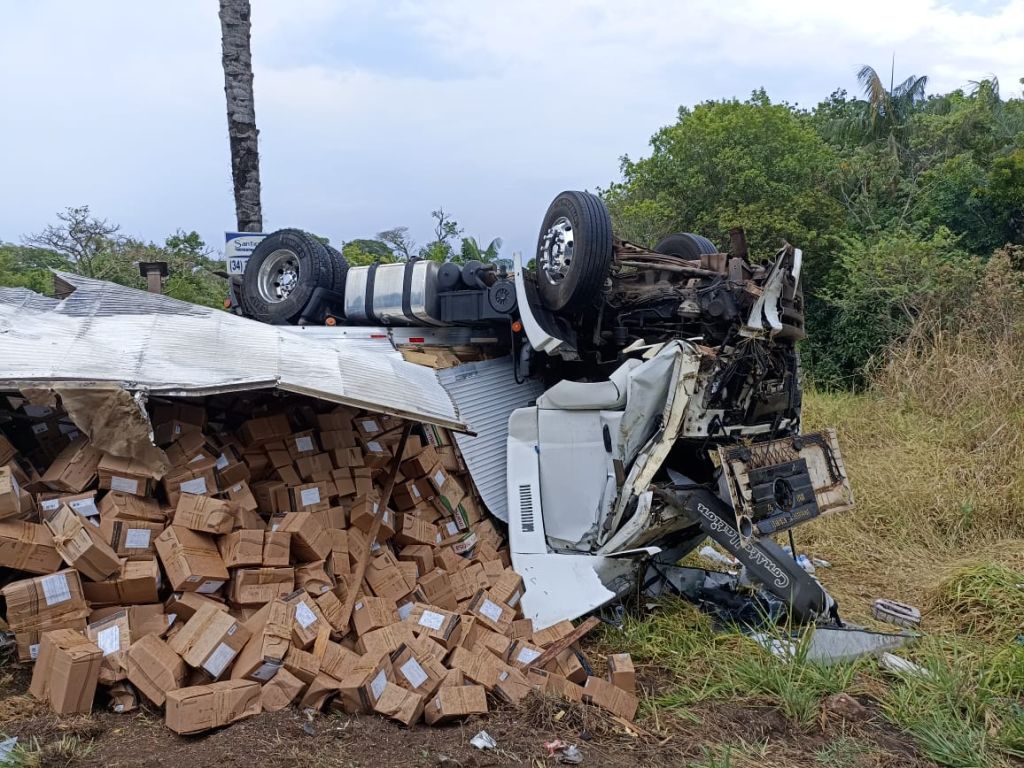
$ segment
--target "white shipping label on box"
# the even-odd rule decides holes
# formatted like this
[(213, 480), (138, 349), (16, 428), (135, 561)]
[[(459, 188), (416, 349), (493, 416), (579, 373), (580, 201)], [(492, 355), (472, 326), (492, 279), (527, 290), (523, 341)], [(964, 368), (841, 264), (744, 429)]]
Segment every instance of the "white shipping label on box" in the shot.
[(121, 649), (120, 638), (120, 626), (114, 625), (98, 632), (95, 643), (103, 652), (104, 656), (117, 652)]
[(314, 444), (312, 438), (309, 436), (303, 436), (295, 439), (296, 449), (300, 452), (314, 451)]
[(485, 599), (479, 608), (480, 613), (482, 614), (492, 621), (497, 622), (501, 621), (502, 611), (500, 606), (488, 599)]
[(37, 659), (39, 652), (39, 643), (30, 644), (29, 648), (30, 658), (34, 660)]
[(521, 594), (518, 588), (508, 600), (508, 605), (513, 608), (517, 605), (521, 598)]
[(527, 664), (533, 661), (541, 655), (540, 652), (533, 649), (524, 647), (518, 652), (516, 659), (517, 663)]
[(309, 489), (304, 489), (300, 492), (301, 502), (302, 506), (308, 506), (318, 504), (320, 503), (321, 499), (320, 493), (318, 488), (307, 488)]
[(385, 670), (381, 670), (373, 680), (371, 683), (371, 691), (375, 700), (379, 699), (385, 688), (387, 683), (386, 672)]
[(35, 418), (43, 418), (50, 415), (53, 412), (51, 407), (27, 403), (22, 406), (23, 412), (30, 417)]
[(138, 480), (115, 476), (111, 476), (110, 483), (111, 490), (132, 494), (138, 493)]
[(371, 434), (380, 431), (378, 426), (375, 421), (371, 420), (362, 420), (361, 424), (363, 431)]
[(417, 623), (421, 626), (427, 627), (438, 631), (443, 625), (445, 618), (442, 614), (429, 610), (425, 610)]
[(206, 456), (202, 453), (200, 453), (188, 462), (190, 464), (205, 460)]
[(71, 596), (69, 584), (66, 574), (58, 573), (43, 577), (40, 581), (44, 594), (47, 605), (55, 605), (70, 600)]
[(445, 483), (446, 477), (443, 472), (439, 470), (440, 471), (436, 472), (433, 478), (435, 483), (438, 487), (442, 487)]
[(203, 584), (196, 590), (198, 593), (207, 594), (214, 593), (224, 585), (224, 581), (220, 580), (213, 581), (209, 581)]
[(41, 502), (41, 509), (47, 512), (54, 511), (58, 509), (61, 503), (59, 499), (49, 499)]
[(456, 535), (459, 531), (457, 524), (453, 521), (448, 521), (445, 525), (448, 535), (452, 536)]
[(282, 665), (281, 661), (266, 661), (256, 670), (250, 674), (250, 677), (265, 682), (273, 678)]
[(220, 643), (217, 648), (213, 651), (201, 667), (211, 674), (214, 678), (218, 678), (224, 671), (227, 666), (234, 658), (236, 651), (225, 643)]
[(151, 529), (138, 529), (128, 528), (125, 539), (125, 547), (129, 549), (148, 549), (150, 545), (151, 533)]
[(69, 502), (69, 507), (80, 515), (87, 517), (95, 516), (100, 514), (93, 498), (86, 498)]
[(399, 619), (403, 621), (411, 614), (414, 604), (410, 602), (402, 605), (398, 606), (398, 613)]
[(411, 658), (400, 666), (400, 671), (413, 688), (418, 688), (429, 679), (422, 667), (415, 658)]
[(47, 432), (49, 427), (44, 423), (33, 424), (32, 429), (33, 433), (37, 434), (42, 434)]
[(295, 614), (295, 619), (304, 630), (308, 628), (317, 621), (317, 617), (306, 604), (305, 602), (300, 602), (296, 605)]
[(181, 492), (197, 495), (203, 495), (207, 493), (206, 477), (198, 477), (181, 483), (179, 487)]
[(222, 453), (218, 458), (215, 465), (216, 469), (221, 470), (225, 468), (229, 465), (229, 461), (227, 457)]
[(383, 453), (384, 451), (382, 445), (377, 441), (368, 441), (366, 444), (370, 452), (377, 453)]
[(423, 498), (415, 483), (414, 482), (410, 487), (412, 495), (415, 499), (419, 499)]
[(499, 675), (498, 677), (499, 681), (504, 681), (509, 678), (509, 673), (506, 671), (502, 671)]

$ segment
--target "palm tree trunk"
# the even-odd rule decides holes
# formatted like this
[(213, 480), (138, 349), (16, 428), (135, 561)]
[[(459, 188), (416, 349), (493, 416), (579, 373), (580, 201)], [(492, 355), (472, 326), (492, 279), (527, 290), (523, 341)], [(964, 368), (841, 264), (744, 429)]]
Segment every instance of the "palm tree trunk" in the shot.
[(250, 22), (251, 10), (249, 0), (220, 0), (220, 17), (222, 32), (222, 61), (224, 73), (232, 173), (238, 232), (258, 232), (262, 230), (262, 214), (260, 196), (258, 137), (255, 118), (250, 40)]

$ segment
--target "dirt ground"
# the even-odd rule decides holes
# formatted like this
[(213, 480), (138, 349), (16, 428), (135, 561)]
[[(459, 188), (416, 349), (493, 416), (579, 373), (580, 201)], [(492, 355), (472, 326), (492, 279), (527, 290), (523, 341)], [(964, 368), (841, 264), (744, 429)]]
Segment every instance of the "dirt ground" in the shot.
[[(517, 708), (501, 707), (489, 716), (435, 729), (422, 725), (408, 729), (376, 716), (319, 715), (310, 720), (296, 709), (267, 713), (201, 736), (180, 737), (165, 729), (160, 712), (145, 707), (124, 716), (97, 708), (93, 715), (58, 717), (26, 693), (31, 671), (27, 666), (10, 664), (0, 669), (0, 731), (18, 736), (24, 746), (35, 740), (40, 748), (26, 763), (32, 766), (91, 766), (111, 768), (134, 766), (215, 766), (219, 768), (356, 767), (428, 766), (443, 768), (480, 768), (509, 765), (542, 766), (559, 764), (557, 756), (550, 758), (543, 744), (558, 739), (579, 746), (586, 766), (826, 766), (857, 768), (875, 766), (926, 766), (902, 736), (880, 722), (870, 708), (845, 717), (825, 707), (820, 723), (804, 728), (796, 727), (774, 708), (718, 704), (693, 708), (678, 717), (639, 720), (640, 732), (634, 733), (597, 710), (536, 698)], [(494, 737), (499, 748), (483, 753), (468, 742), (482, 728)]]

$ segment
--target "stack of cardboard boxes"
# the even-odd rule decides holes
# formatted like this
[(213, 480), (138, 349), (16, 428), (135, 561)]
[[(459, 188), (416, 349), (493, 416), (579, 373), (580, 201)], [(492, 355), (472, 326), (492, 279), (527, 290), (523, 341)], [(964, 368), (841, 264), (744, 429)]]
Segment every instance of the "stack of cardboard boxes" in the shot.
[[(130, 711), (141, 697), (166, 711), (166, 725), (178, 733), (193, 733), (292, 705), (380, 713), (408, 725), (423, 719), (431, 725), (488, 711), (489, 701), (519, 702), (532, 690), (600, 705), (631, 719), (637, 703), (629, 657), (610, 661), (608, 680), (590, 677), (577, 649), (567, 648), (541, 670), (530, 663), (574, 629), (568, 621), (537, 631), (519, 610), (524, 586), (494, 525), (482, 516), (480, 503), (447, 430), (418, 424), (397, 457), (404, 421), (288, 396), (268, 407), (261, 402), (212, 398), (202, 405), (168, 401), (151, 407), (155, 440), (166, 451), (169, 469), (101, 452), (56, 409), (10, 411), (0, 441), (0, 589), (21, 661), (37, 660), (31, 690), (59, 712), (89, 712), (99, 684), (115, 711)], [(398, 465), (389, 505), (382, 505), (387, 476)], [(361, 557), (367, 562), (364, 578), (355, 582)], [(380, 528), (373, 542), (367, 538), (378, 516)], [(63, 437), (35, 442), (35, 435), (52, 433)]]

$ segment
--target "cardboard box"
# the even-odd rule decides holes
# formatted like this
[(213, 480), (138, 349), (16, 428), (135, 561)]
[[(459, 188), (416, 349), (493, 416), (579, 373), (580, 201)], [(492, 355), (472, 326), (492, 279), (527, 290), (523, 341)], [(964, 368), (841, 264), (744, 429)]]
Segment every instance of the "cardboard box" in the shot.
[(183, 658), (188, 665), (194, 668), (203, 670), (215, 680), (221, 677), (228, 669), (238, 653), (250, 638), (250, 632), (225, 611), (204, 605), (188, 620), (182, 628), (169, 642), (170, 647)]
[(215, 459), (209, 458), (202, 462), (190, 464), (184, 467), (174, 468), (163, 476), (161, 483), (170, 504), (177, 505), (181, 495), (185, 493), (196, 495), (207, 496), (219, 492), (214, 468), (215, 464)]
[(227, 610), (226, 605), (218, 600), (195, 592), (178, 592), (171, 595), (164, 604), (164, 609), (167, 615), (175, 617), (178, 622), (182, 624), (188, 620), (205, 604), (221, 610)]
[(226, 567), (231, 568), (250, 566), (259, 566), (263, 564), (264, 540), (267, 535), (277, 535), (261, 530), (241, 529), (220, 537), (216, 541), (219, 553)]
[(598, 706), (631, 722), (634, 718), (638, 707), (638, 701), (636, 697), (609, 682), (599, 678), (591, 676), (586, 679), (586, 683), (583, 689), (582, 699), (584, 703)]
[(449, 611), (455, 611), (457, 607), (457, 601), (452, 586), (451, 578), (447, 572), (440, 568), (436, 568), (425, 575), (421, 575), (417, 583), (425, 597), (425, 602), (442, 608)]
[(79, 573), (71, 568), (51, 574), (17, 581), (6, 585), (0, 591), (6, 602), (6, 619), (14, 631), (37, 628), (50, 621), (70, 621), (81, 620), (82, 629), (89, 611), (84, 597)]
[(253, 493), (248, 482), (239, 482), (226, 487), (226, 493), (230, 501), (232, 502), (239, 508), (246, 511), (255, 512), (260, 508), (256, 498)]
[(525, 675), (521, 671), (507, 666), (498, 675), (498, 680), (495, 686), (494, 693), (499, 700), (515, 705), (520, 704), (533, 690)]
[(510, 637), (515, 640), (524, 640), (531, 641), (533, 633), (533, 623), (532, 619), (527, 618), (525, 619), (516, 619), (513, 623)]
[(477, 685), (441, 686), (428, 700), (424, 709), (424, 719), (430, 726), (444, 723), (467, 716), (478, 715), (484, 715), (488, 713), (486, 690), (483, 686)]
[(632, 695), (636, 696), (636, 678), (635, 669), (630, 654), (624, 653), (607, 655), (607, 679), (614, 685)]
[[(144, 521), (164, 525), (166, 521), (166, 516), (156, 500), (118, 492), (107, 492), (96, 505), (103, 520), (110, 519), (126, 521)], [(74, 508), (74, 503), (68, 503)]]
[(182, 433), (164, 450), (169, 462), (175, 467), (184, 466), (196, 459), (201, 460), (207, 458), (203, 451), (206, 450), (206, 439), (201, 430), (191, 430)]
[(274, 600), (266, 605), (246, 624), (246, 628), (251, 632), (251, 636), (237, 656), (231, 672), (231, 679), (249, 679), (265, 682), (273, 679), (279, 674), (291, 644), (291, 629), (294, 618), (294, 606), (279, 600)]
[(352, 624), (357, 635), (363, 635), (376, 629), (397, 623), (399, 619), (394, 599), (379, 597), (363, 597), (355, 602), (352, 613)]
[(403, 475), (408, 478), (418, 478), (427, 475), (433, 467), (439, 463), (439, 458), (434, 447), (427, 447), (414, 457), (404, 460), (400, 465), (400, 469)]
[[(368, 496), (358, 497), (352, 504), (349, 510), (350, 525), (368, 534), (371, 530), (373, 521), (380, 509), (378, 495), (375, 493)], [(396, 529), (395, 513), (388, 507), (383, 513), (376, 541), (382, 542), (387, 541), (395, 535)]]
[(55, 512), (49, 514), (45, 521), (54, 538), (54, 546), (65, 562), (93, 581), (101, 581), (119, 570), (120, 563), (118, 556), (103, 539), (101, 532), (96, 527), (86, 523), (82, 517), (66, 506), (62, 506)]
[(123, 611), (127, 616), (132, 643), (149, 634), (160, 636), (166, 633), (172, 618), (165, 613), (163, 604), (158, 603), (123, 606), (105, 606), (93, 608), (89, 616), (90, 623), (96, 623)]
[(172, 588), (176, 591), (188, 591), (210, 594), (219, 590), (228, 579), (229, 575), (220, 556), (216, 543), (211, 537), (179, 526), (171, 525), (156, 539), (155, 545), (160, 559)]
[(158, 476), (143, 464), (130, 458), (118, 457), (108, 453), (104, 453), (97, 466), (100, 488), (140, 496), (150, 496)]
[(396, 600), (409, 593), (415, 586), (414, 582), (407, 581), (396, 557), (388, 550), (382, 549), (380, 553), (369, 562), (365, 576), (367, 584), (377, 597), (387, 597)]
[(0, 432), (0, 465), (5, 465), (14, 459), (18, 452), (11, 442)]
[(399, 552), (398, 557), (399, 561), (405, 561), (414, 562), (417, 567), (417, 579), (422, 577), (431, 572), (434, 568), (433, 551), (431, 546), (423, 544), (414, 544), (403, 547)]
[(538, 690), (547, 695), (556, 696), (570, 702), (582, 702), (583, 687), (572, 682), (557, 673), (531, 667), (527, 672), (527, 681)]
[(428, 697), (438, 689), (445, 676), (447, 670), (440, 660), (431, 655), (420, 652), (410, 646), (402, 646), (390, 656), (396, 684), (412, 692)]
[(100, 534), (119, 558), (126, 558), (130, 560), (152, 560), (156, 559), (155, 540), (165, 527), (162, 522), (136, 521), (126, 521), (109, 517), (100, 519)]
[(86, 636), (101, 650), (102, 654), (98, 680), (105, 685), (111, 685), (127, 678), (127, 654), (131, 641), (130, 623), (127, 610), (122, 608), (116, 612), (89, 624), (86, 629)]
[(215, 534), (228, 534), (233, 530), (237, 517), (237, 509), (233, 504), (206, 496), (181, 493), (178, 499), (172, 524), (202, 533)]
[(588, 674), (586, 669), (581, 662), (579, 656), (575, 650), (568, 648), (557, 655), (553, 665), (548, 665), (548, 669), (555, 668), (557, 672), (571, 681), (581, 685), (585, 684)]
[(361, 658), (359, 654), (340, 644), (326, 639), (316, 644), (316, 651), (320, 656), (320, 671), (338, 680), (342, 679), (354, 669)]
[(411, 511), (416, 509), (418, 505), (427, 501), (419, 489), (415, 479), (396, 483), (392, 491), (391, 503), (401, 511)]
[(41, 481), (45, 486), (53, 490), (74, 493), (81, 493), (96, 479), (99, 463), (103, 454), (100, 450), (92, 446), (86, 437), (78, 437), (61, 451), (42, 476)]
[(303, 650), (292, 645), (288, 650), (285, 656), (283, 668), (301, 680), (307, 685), (312, 683), (319, 672), (320, 666), (320, 659), (312, 653)]
[(385, 430), (379, 417), (368, 415), (363, 415), (353, 419), (352, 424), (360, 436), (364, 438), (372, 438), (379, 437)]
[(311, 596), (303, 590), (297, 590), (281, 599), (295, 607), (294, 620), (292, 624), (292, 642), (298, 649), (307, 649), (313, 644), (320, 632), (330, 625)]
[(0, 519), (15, 517), (21, 513), (21, 488), (10, 467), (3, 465), (0, 469)]
[(357, 442), (356, 433), (350, 429), (334, 429), (321, 431), (319, 437), (323, 449), (328, 452), (333, 450), (357, 447)]
[(48, 574), (58, 570), (63, 562), (53, 543), (53, 535), (45, 525), (27, 522), (8, 520), (0, 520), (0, 566), (36, 574)]
[(124, 605), (154, 603), (159, 600), (160, 571), (156, 560), (130, 561), (121, 559), (118, 571), (109, 578), (96, 582), (84, 582), (82, 586), (85, 598), (93, 605)]
[(482, 589), (486, 590), (488, 583), (487, 577), (483, 567), (476, 563), (472, 563), (454, 574), (450, 578), (452, 589), (457, 601), (466, 601), (472, 599), (477, 592)]
[(380, 695), (374, 704), (374, 711), (389, 718), (396, 720), (404, 725), (409, 726), (418, 721), (422, 715), (425, 702), (424, 696), (404, 688), (391, 682), (386, 682)]
[(165, 723), (169, 729), (179, 734), (192, 734), (223, 726), (260, 713), (260, 684), (254, 681), (229, 680), (205, 685), (177, 689), (167, 694)]
[(363, 656), (355, 666), (340, 682), (340, 691), (344, 710), (351, 714), (373, 711), (374, 706), (383, 693), (388, 683), (394, 683), (393, 672), (387, 654), (377, 658)]
[(308, 483), (316, 482), (330, 475), (334, 468), (329, 453), (321, 452), (306, 455), (302, 455), (295, 459), (295, 467), (301, 479)]
[(38, 494), (36, 498), (36, 505), (42, 517), (57, 510), (63, 505), (67, 505), (80, 515), (86, 518), (93, 518), (93, 523), (101, 511), (96, 503), (94, 490), (78, 494), (62, 494), (55, 492), (46, 492)]
[(488, 590), (493, 598), (506, 604), (514, 609), (518, 608), (525, 589), (522, 577), (511, 569), (505, 569), (497, 579), (493, 580)]
[(372, 630), (365, 633), (359, 637), (356, 643), (356, 650), (369, 657), (376, 658), (393, 653), (403, 646), (412, 644), (416, 640), (412, 626), (403, 622)]
[(312, 514), (307, 512), (294, 512), (274, 516), (272, 523), (272, 531), (291, 533), (291, 552), (299, 562), (308, 562), (326, 559), (331, 550), (331, 540), (326, 530)]
[(225, 488), (250, 480), (252, 475), (250, 467), (242, 459), (240, 452), (230, 445), (225, 445), (215, 460), (215, 469), (219, 488)]
[(541, 648), (545, 648), (549, 646), (553, 643), (571, 634), (574, 629), (572, 622), (567, 620), (563, 620), (541, 630), (535, 630), (532, 640), (533, 644)]
[(364, 465), (371, 468), (376, 469), (387, 467), (391, 463), (392, 457), (392, 453), (382, 441), (373, 439), (362, 440)]
[(465, 490), (460, 481), (439, 464), (435, 464), (428, 473), (427, 477), (436, 492), (433, 502), (448, 515), (453, 515), (466, 494)]
[(510, 635), (512, 623), (515, 617), (515, 611), (507, 605), (495, 599), (492, 599), (486, 591), (480, 589), (472, 598), (469, 605), (469, 612), (476, 617), (479, 623), (491, 630), (501, 635)]
[(420, 545), (433, 546), (441, 543), (441, 535), (436, 525), (410, 514), (403, 514), (400, 529), (396, 531), (394, 539), (397, 543), (403, 545)]
[(307, 684), (285, 669), (278, 669), (272, 678), (262, 686), (260, 693), (260, 699), (262, 711), (269, 712), (275, 712), (286, 708), (297, 698)]
[(291, 593), (295, 586), (295, 570), (289, 566), (285, 568), (240, 568), (233, 571), (228, 587), (228, 599), (233, 603), (239, 605), (261, 605)]
[(525, 669), (543, 654), (543, 649), (530, 642), (522, 640), (516, 640), (513, 644), (509, 651), (508, 658), (509, 663), (516, 668), (521, 669)]
[(343, 529), (347, 528), (346, 512), (344, 507), (340, 506), (333, 506), (326, 509), (312, 513), (325, 529)]
[(33, 671), (30, 693), (38, 699), (48, 702), (53, 711), (59, 714), (90, 713), (95, 695), (103, 652), (91, 641), (80, 633), (65, 628), (44, 633), (41, 639), (38, 659)]
[(315, 598), (334, 589), (335, 583), (326, 569), (326, 561), (321, 560), (300, 565), (295, 568), (295, 588), (302, 588)]
[(416, 603), (404, 623), (409, 625), (418, 633), (432, 638), (450, 650), (457, 645), (461, 636), (462, 626), (461, 617), (456, 613), (442, 610), (435, 606)]
[(275, 415), (250, 419), (244, 423), (238, 431), (238, 435), (245, 445), (249, 447), (283, 439), (291, 433), (291, 428), (287, 418), (284, 414), (275, 414)]
[(265, 531), (263, 540), (262, 565), (266, 567), (286, 567), (290, 564), (291, 533), (280, 531)]
[(484, 650), (471, 650), (460, 646), (455, 648), (448, 660), (449, 668), (459, 669), (466, 677), (474, 682), (484, 686), (488, 691), (492, 691), (499, 681), (499, 676), (506, 666), (492, 654)]

